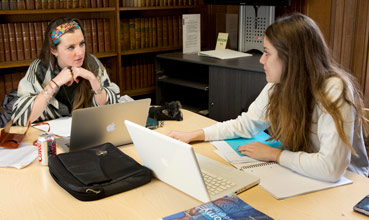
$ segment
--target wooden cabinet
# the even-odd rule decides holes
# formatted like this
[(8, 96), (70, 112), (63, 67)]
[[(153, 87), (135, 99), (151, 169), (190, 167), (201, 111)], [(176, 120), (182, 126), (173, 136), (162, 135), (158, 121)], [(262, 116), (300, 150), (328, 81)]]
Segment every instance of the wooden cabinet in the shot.
[[(17, 87), (19, 81), (25, 74), (29, 65), (37, 56), (40, 50), (46, 26), (49, 21), (57, 17), (75, 17), (81, 20), (86, 32), (87, 42), (87, 50), (97, 56), (104, 64), (112, 81), (120, 87), (122, 95), (126, 94), (133, 96), (148, 94), (155, 92), (154, 73), (154, 66), (155, 54), (182, 49), (181, 30), (181, 15), (189, 13), (200, 13), (202, 18), (202, 27), (205, 27), (207, 9), (202, 0), (45, 0), (25, 0), (24, 4), (16, 5), (8, 5), (11, 1), (0, 1), (0, 104), (6, 93)], [(17, 3), (23, 1), (13, 1)], [(16, 32), (18, 27), (20, 32)], [(11, 8), (16, 10), (8, 10)]]
[(164, 102), (177, 100), (181, 102), (184, 108), (206, 115), (218, 121), (223, 121), (237, 117), (240, 113), (247, 110), (249, 106), (256, 98), (266, 83), (265, 76), (262, 65), (259, 62), (260, 56), (256, 55), (248, 57), (226, 60), (220, 60), (212, 58), (201, 57), (196, 54), (168, 53), (158, 55), (156, 69), (156, 96), (157, 104), (161, 104)]

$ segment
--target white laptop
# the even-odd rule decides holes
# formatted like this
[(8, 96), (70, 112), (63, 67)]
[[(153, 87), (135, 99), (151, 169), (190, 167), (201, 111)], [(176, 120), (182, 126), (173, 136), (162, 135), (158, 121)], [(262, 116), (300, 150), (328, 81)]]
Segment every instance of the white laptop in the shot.
[[(191, 145), (185, 143), (174, 139), (170, 137), (148, 129), (135, 123), (129, 121), (125, 121), (129, 133), (137, 150), (139, 156), (143, 165), (151, 169), (157, 178), (199, 200), (205, 202), (217, 199), (229, 194), (242, 192), (259, 183), (259, 178), (255, 176), (223, 164), (219, 162), (198, 154), (195, 154)], [(220, 189), (213, 190), (209, 184), (205, 183), (208, 175), (218, 177), (218, 180), (226, 183), (220, 183)]]
[(65, 152), (69, 152), (81, 150), (109, 142), (116, 146), (132, 143), (132, 141), (124, 123), (126, 119), (133, 121), (138, 124), (145, 125), (147, 120), (151, 99), (147, 98), (130, 102), (120, 103), (80, 109), (73, 111), (72, 116), (71, 131), (70, 140), (63, 138), (61, 139), (57, 138), (57, 143), (62, 147)]

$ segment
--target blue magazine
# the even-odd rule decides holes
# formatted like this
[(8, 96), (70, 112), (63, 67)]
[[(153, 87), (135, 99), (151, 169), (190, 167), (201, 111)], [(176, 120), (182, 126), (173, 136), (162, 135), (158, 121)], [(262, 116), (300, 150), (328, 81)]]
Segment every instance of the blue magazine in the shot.
[(271, 220), (272, 218), (257, 210), (252, 207), (240, 199), (235, 195), (229, 195), (216, 200), (215, 200), (187, 210), (162, 218), (164, 220)]
[(270, 137), (267, 133), (263, 132), (259, 132), (255, 137), (251, 138), (242, 138), (228, 139), (224, 140), (237, 154), (241, 156), (246, 156), (242, 154), (237, 150), (239, 146), (248, 144), (254, 142), (259, 142), (270, 146), (274, 148), (284, 149), (286, 149), (282, 147), (280, 142), (275, 140), (267, 141)]

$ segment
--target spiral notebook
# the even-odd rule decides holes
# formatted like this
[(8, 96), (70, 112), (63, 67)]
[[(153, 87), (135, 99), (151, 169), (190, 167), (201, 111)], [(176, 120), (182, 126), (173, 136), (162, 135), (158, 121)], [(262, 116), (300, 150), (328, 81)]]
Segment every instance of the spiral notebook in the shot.
[(277, 199), (282, 199), (321, 190), (335, 187), (352, 183), (352, 181), (347, 178), (343, 176), (340, 180), (334, 183), (322, 181), (307, 177), (297, 173), (274, 162), (255, 162), (251, 163), (245, 163), (231, 164), (239, 169), (256, 176), (260, 178), (260, 186), (270, 193), (274, 197)]

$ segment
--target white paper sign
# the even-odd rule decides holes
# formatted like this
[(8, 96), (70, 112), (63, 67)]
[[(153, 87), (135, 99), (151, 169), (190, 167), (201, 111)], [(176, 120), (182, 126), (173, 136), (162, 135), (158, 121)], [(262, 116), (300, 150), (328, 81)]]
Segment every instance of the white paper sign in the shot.
[(196, 53), (200, 51), (201, 49), (201, 37), (200, 32), (201, 34), (200, 24), (201, 26), (200, 14), (183, 14), (182, 20), (183, 30), (183, 52), (184, 54), (191, 53)]

